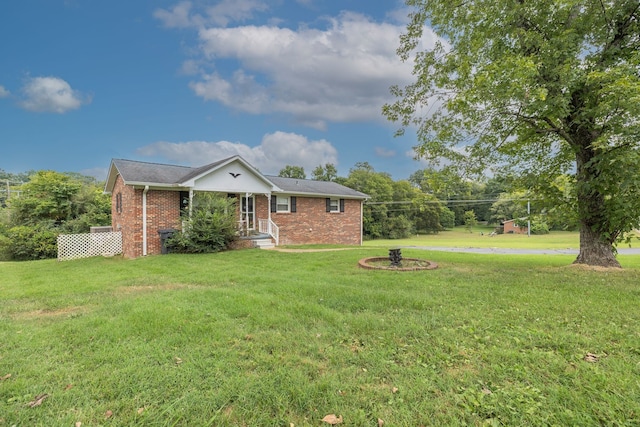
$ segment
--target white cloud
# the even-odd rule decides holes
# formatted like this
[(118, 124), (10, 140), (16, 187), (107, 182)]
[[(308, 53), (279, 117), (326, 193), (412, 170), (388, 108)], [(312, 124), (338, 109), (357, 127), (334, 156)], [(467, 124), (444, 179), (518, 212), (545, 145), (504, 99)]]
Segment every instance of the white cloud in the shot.
[(22, 89), (24, 97), (21, 102), (21, 106), (29, 111), (63, 113), (78, 108), (84, 103), (90, 102), (90, 99), (85, 97), (77, 91), (73, 90), (69, 84), (62, 79), (55, 77), (36, 77), (28, 79)]
[(190, 1), (182, 1), (169, 10), (163, 9), (158, 9), (154, 11), (153, 16), (161, 21), (168, 28), (183, 28), (194, 27), (199, 28), (208, 25), (213, 25), (225, 27), (232, 22), (241, 22), (253, 18), (256, 12), (263, 12), (269, 9), (267, 4), (260, 0), (221, 0), (217, 4), (205, 8), (199, 13), (194, 11), (193, 3)]
[(4, 86), (0, 85), (0, 98), (4, 98), (10, 96), (10, 92), (6, 89), (5, 90)]
[[(312, 28), (303, 25), (296, 29), (265, 25), (261, 26), (244, 25), (226, 28), (220, 24), (213, 26), (209, 8), (205, 15), (189, 14), (190, 23), (199, 22), (199, 78), (192, 80), (190, 86), (196, 95), (238, 111), (254, 114), (285, 114), (292, 117), (295, 122), (323, 130), (329, 122), (385, 121), (380, 111), (383, 104), (394, 100), (388, 90), (393, 84), (404, 85), (413, 81), (411, 60), (403, 63), (396, 54), (400, 35), (407, 30), (402, 23), (376, 22), (360, 14), (345, 12), (336, 17), (325, 19), (325, 28)], [(235, 20), (259, 10), (257, 1), (247, 0), (236, 10)], [(425, 28), (421, 49), (433, 46), (437, 36), (430, 30)], [(184, 67), (194, 71), (191, 58)], [(226, 1), (215, 7), (227, 7), (231, 2)], [(231, 13), (223, 13), (224, 19), (231, 19)], [(228, 70), (229, 64), (236, 64), (234, 70)], [(183, 15), (177, 14), (175, 21), (184, 22), (177, 18)]]
[(192, 4), (188, 1), (184, 1), (175, 5), (171, 10), (160, 9), (154, 10), (153, 16), (163, 22), (164, 25), (169, 28), (186, 28), (194, 25), (194, 18), (190, 14)]
[(148, 145), (137, 150), (138, 154), (151, 157), (161, 157), (175, 163), (199, 166), (238, 154), (262, 172), (268, 174), (276, 174), (287, 165), (302, 166), (308, 173), (318, 165), (329, 163), (338, 164), (337, 157), (337, 151), (333, 145), (324, 139), (313, 141), (302, 135), (278, 131), (264, 136), (259, 146), (251, 147), (245, 144), (225, 141), (212, 142), (202, 141), (192, 141), (175, 143), (162, 141)]
[(261, 1), (257, 0), (223, 0), (214, 6), (207, 8), (207, 13), (208, 21), (216, 25), (225, 26), (234, 21), (243, 21), (251, 18), (254, 16), (254, 12), (262, 12), (268, 9), (267, 5)]

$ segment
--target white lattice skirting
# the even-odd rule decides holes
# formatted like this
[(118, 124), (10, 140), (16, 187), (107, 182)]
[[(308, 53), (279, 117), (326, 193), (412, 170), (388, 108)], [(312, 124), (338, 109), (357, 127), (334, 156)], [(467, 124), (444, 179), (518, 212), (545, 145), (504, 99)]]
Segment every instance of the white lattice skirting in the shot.
[(104, 232), (102, 233), (74, 234), (72, 235), (59, 235), (57, 239), (58, 255), (58, 261), (76, 259), (97, 256), (110, 256), (122, 253), (122, 232)]

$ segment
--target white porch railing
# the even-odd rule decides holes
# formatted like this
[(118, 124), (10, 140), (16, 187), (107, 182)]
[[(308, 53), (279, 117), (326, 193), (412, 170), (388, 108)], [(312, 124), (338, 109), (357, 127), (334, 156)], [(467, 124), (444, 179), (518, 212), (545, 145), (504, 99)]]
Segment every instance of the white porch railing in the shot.
[(259, 227), (258, 231), (261, 233), (265, 233), (270, 235), (275, 241), (277, 247), (279, 243), (279, 228), (272, 220), (266, 219), (259, 219), (258, 222)]

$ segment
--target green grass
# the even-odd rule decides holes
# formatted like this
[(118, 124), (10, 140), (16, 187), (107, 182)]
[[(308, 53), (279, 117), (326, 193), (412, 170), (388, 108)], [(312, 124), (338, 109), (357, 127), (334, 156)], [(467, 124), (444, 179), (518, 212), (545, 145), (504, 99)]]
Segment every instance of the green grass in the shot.
[(469, 233), (464, 227), (457, 227), (452, 230), (447, 230), (437, 234), (413, 236), (409, 239), (387, 240), (373, 240), (364, 242), (365, 246), (424, 246), (443, 247), (510, 248), (533, 249), (579, 249), (579, 232), (572, 232), (554, 231), (545, 235), (535, 235), (505, 234), (490, 236), (494, 227), (474, 227), (473, 233)]
[[(377, 251), (370, 248), (347, 251), (304, 253), (247, 250), (208, 255), (166, 255), (126, 261), (117, 257), (61, 262), (0, 263), (0, 379), (0, 404), (0, 426), (147, 425), (152, 426), (199, 425), (234, 426), (321, 426), (325, 414), (342, 415), (345, 426), (376, 426), (379, 417), (388, 426), (453, 425), (638, 425), (640, 421), (640, 257), (620, 255), (623, 271), (593, 271), (569, 266), (573, 256), (500, 256), (403, 250), (403, 256), (424, 258), (439, 262), (439, 270), (404, 273), (358, 269), (356, 261)], [(39, 406), (29, 407), (36, 395), (49, 395)], [(597, 356), (597, 362), (584, 361), (588, 352)]]

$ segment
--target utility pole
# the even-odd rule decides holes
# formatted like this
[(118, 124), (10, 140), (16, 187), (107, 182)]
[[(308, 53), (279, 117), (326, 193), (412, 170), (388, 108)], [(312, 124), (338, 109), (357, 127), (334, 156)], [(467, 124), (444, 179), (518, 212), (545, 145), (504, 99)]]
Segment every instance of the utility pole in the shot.
[(531, 225), (530, 216), (530, 199), (528, 199), (527, 206), (528, 222), (527, 231), (528, 237), (530, 237), (531, 233), (530, 229)]

